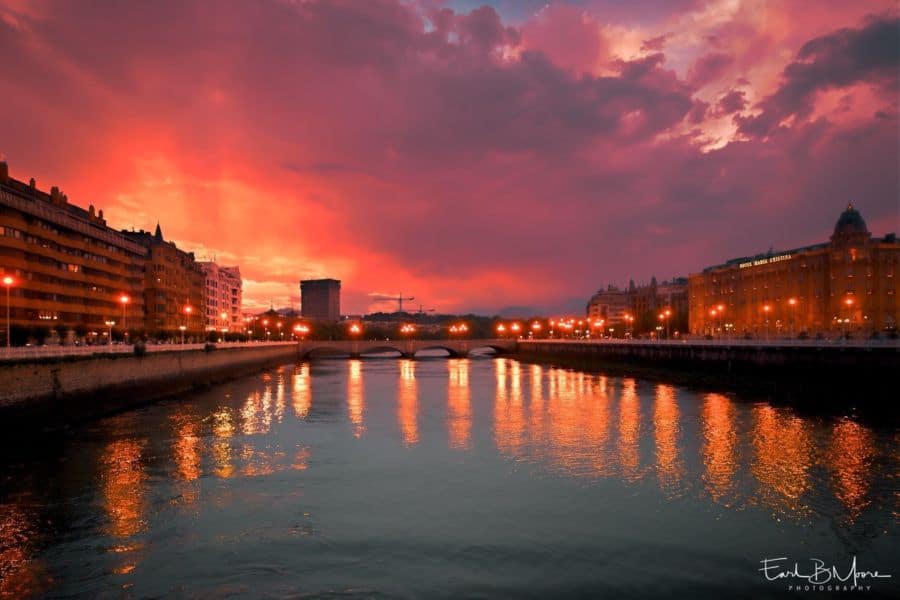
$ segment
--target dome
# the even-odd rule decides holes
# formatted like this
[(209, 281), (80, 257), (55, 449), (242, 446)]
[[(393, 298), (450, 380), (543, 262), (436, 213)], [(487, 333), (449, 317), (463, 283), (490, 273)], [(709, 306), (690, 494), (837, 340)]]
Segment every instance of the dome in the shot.
[(840, 216), (834, 228), (834, 235), (845, 234), (868, 233), (866, 224), (860, 213), (854, 208), (852, 204), (848, 204), (847, 208)]

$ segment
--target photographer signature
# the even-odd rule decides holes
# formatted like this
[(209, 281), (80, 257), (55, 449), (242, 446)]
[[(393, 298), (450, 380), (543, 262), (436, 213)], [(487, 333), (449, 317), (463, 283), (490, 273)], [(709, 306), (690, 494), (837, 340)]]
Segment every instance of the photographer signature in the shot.
[(891, 574), (883, 574), (878, 571), (861, 570), (857, 564), (857, 559), (854, 555), (846, 571), (842, 573), (837, 565), (827, 566), (824, 561), (816, 558), (809, 558), (810, 568), (806, 571), (802, 570), (799, 562), (794, 562), (793, 566), (789, 566), (787, 557), (765, 558), (760, 561), (763, 566), (758, 570), (764, 574), (768, 581), (798, 579), (806, 580), (810, 585), (821, 585), (831, 583), (847, 584), (856, 587), (859, 580), (880, 579), (891, 579)]

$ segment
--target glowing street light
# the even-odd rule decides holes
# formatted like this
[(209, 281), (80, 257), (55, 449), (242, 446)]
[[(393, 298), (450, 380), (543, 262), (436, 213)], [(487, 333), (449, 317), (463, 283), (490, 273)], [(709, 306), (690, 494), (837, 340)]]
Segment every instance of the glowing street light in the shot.
[(463, 335), (468, 332), (468, 327), (464, 322), (459, 324), (455, 324), (450, 326), (449, 330), (451, 335)]
[(502, 323), (501, 323), (496, 326), (496, 330), (498, 334), (499, 337), (504, 337), (506, 330), (506, 326)]
[(511, 332), (512, 332), (514, 336), (518, 337), (519, 334), (521, 330), (521, 325), (518, 323), (512, 323), (509, 328)]
[(356, 323), (353, 323), (349, 328), (349, 333), (354, 336), (359, 335), (362, 331), (362, 329), (360, 325)]
[(112, 344), (112, 330), (113, 326), (117, 323), (113, 320), (106, 320), (105, 323), (107, 325), (108, 329), (108, 340), (109, 344)]
[(416, 329), (415, 325), (409, 324), (405, 324), (400, 327), (400, 333), (404, 335), (410, 335), (415, 333)]
[(788, 299), (788, 303), (791, 308), (791, 327), (790, 334), (792, 338), (795, 334), (795, 308), (797, 304), (797, 298), (792, 297)]
[(659, 319), (665, 323), (666, 335), (667, 341), (670, 337), (670, 322), (671, 310), (667, 308), (659, 314)]
[(185, 325), (178, 326), (181, 333), (181, 344), (184, 345), (185, 341), (185, 332), (187, 328)]
[(296, 336), (300, 337), (301, 341), (305, 339), (306, 335), (308, 334), (310, 330), (309, 326), (302, 324), (298, 324), (293, 327)]
[(848, 296), (844, 299), (844, 303), (847, 307), (847, 317), (844, 321), (844, 338), (847, 338), (849, 336), (849, 332), (850, 322), (852, 318), (852, 308), (855, 302), (852, 296)]
[(127, 336), (127, 327), (126, 323), (127, 315), (127, 307), (131, 300), (131, 298), (127, 294), (123, 294), (119, 296), (119, 301), (122, 305), (122, 309), (123, 313), (122, 318), (122, 327), (125, 335)]
[(15, 279), (9, 275), (3, 277), (2, 282), (6, 289), (6, 320), (7, 348), (9, 349), (11, 346), (10, 311), (10, 292), (11, 288), (15, 283)]
[(769, 314), (772, 308), (770, 304), (764, 304), (763, 309), (765, 316), (766, 339), (769, 340)]

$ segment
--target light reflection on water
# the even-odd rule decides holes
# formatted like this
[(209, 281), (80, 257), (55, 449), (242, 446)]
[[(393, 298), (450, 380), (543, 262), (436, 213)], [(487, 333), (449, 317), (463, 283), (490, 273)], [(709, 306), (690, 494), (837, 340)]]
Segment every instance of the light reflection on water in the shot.
[[(760, 585), (755, 568), (762, 554), (815, 551), (840, 557), (851, 554), (870, 561), (897, 554), (897, 432), (877, 429), (855, 420), (802, 416), (791, 409), (627, 378), (616, 378), (501, 359), (332, 361), (284, 367), (175, 402), (164, 403), (99, 422), (69, 439), (63, 452), (21, 457), (28, 478), (4, 477), (0, 507), (0, 596), (19, 597), (54, 589), (63, 594), (92, 595), (111, 586), (140, 595), (165, 595), (177, 589), (213, 594), (341, 590), (395, 594), (432, 591), (492, 589), (499, 596), (535, 589), (531, 577), (550, 566), (587, 589), (604, 589), (639, 567), (651, 571), (661, 586), (679, 586), (685, 568), (716, 578), (709, 556), (721, 551), (735, 581)], [(192, 580), (192, 560), (205, 566), (206, 579)], [(430, 572), (433, 579), (418, 580), (411, 563)], [(204, 559), (193, 559), (178, 548), (202, 549)], [(363, 560), (372, 560), (379, 570), (349, 568)], [(495, 580), (487, 559), (507, 587), (490, 588)], [(622, 557), (605, 554), (610, 539)], [(39, 483), (51, 478), (62, 483), (48, 488)]]

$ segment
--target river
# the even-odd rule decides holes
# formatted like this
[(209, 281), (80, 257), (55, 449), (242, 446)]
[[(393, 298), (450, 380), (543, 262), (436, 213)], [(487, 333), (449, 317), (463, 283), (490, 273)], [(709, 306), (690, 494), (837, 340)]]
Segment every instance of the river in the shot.
[[(800, 575), (813, 570), (812, 557), (844, 577), (856, 557), (857, 583), (873, 597), (900, 593), (900, 543), (896, 527), (900, 513), (900, 434), (895, 427), (844, 417), (802, 415), (787, 407), (651, 381), (522, 363), (508, 358), (473, 357), (468, 359), (394, 359), (326, 360), (290, 365), (90, 423), (64, 436), (36, 437), (34, 444), (5, 447), (0, 468), (0, 597), (98, 598), (495, 597), (777, 597), (811, 581), (798, 576), (770, 579), (797, 563)], [(824, 587), (800, 597), (829, 595)], [(762, 572), (763, 564), (785, 567)]]

